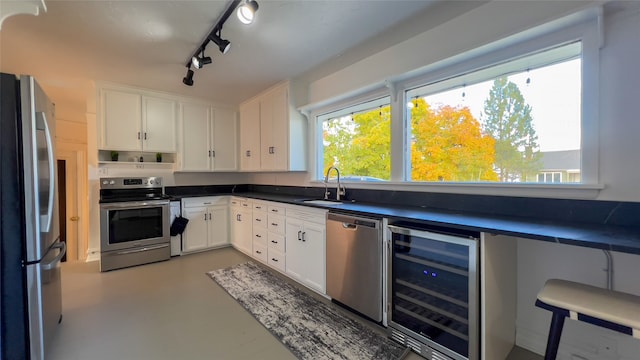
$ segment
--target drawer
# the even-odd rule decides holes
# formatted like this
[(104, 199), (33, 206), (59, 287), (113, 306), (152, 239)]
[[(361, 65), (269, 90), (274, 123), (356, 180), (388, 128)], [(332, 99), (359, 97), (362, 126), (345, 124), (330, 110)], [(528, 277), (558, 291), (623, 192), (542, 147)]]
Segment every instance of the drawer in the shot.
[(269, 204), (268, 207), (268, 211), (270, 214), (281, 215), (283, 216), (286, 215), (286, 208), (283, 206), (281, 206)]
[(228, 205), (229, 200), (229, 196), (209, 196), (205, 197), (198, 197), (188, 198), (182, 199), (182, 204), (183, 208), (198, 207), (205, 207), (219, 205)]
[(270, 249), (274, 249), (283, 253), (285, 252), (285, 235), (269, 232), (268, 235), (268, 245)]
[(284, 234), (285, 232), (285, 216), (275, 215), (269, 213), (268, 216), (268, 228), (270, 232), (272, 232), (280, 234)]
[(259, 244), (254, 243), (253, 245), (253, 249), (252, 256), (256, 259), (263, 262), (264, 263), (268, 263), (268, 256), (267, 247)]
[(246, 198), (232, 197), (231, 197), (230, 201), (230, 205), (233, 206), (241, 206), (242, 201), (243, 202), (247, 202), (247, 200)]
[(256, 227), (267, 228), (267, 213), (265, 212), (253, 212), (253, 225), (254, 229)]
[(253, 244), (258, 243), (264, 245), (262, 246), (267, 246), (268, 244), (268, 232), (266, 228), (254, 228), (253, 231)]
[(280, 271), (284, 273), (286, 268), (285, 265), (285, 258), (284, 254), (278, 251), (269, 248), (268, 253), (268, 264)]
[(262, 202), (253, 202), (253, 210), (256, 211), (264, 211), (266, 212), (268, 208), (267, 204)]

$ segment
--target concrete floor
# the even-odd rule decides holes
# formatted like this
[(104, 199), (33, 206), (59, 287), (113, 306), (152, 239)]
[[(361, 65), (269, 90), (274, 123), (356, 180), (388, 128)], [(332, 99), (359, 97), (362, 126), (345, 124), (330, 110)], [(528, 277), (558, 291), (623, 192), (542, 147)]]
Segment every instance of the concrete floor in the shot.
[[(47, 360), (176, 359), (296, 359), (293, 355), (255, 319), (204, 273), (208, 271), (229, 266), (249, 260), (246, 256), (230, 248), (211, 251), (173, 258), (169, 261), (103, 273), (99, 272), (98, 263), (65, 263), (62, 268), (63, 284), (63, 319), (49, 349)], [(508, 360), (540, 360), (540, 356), (515, 348)], [(407, 360), (423, 359), (412, 353)]]

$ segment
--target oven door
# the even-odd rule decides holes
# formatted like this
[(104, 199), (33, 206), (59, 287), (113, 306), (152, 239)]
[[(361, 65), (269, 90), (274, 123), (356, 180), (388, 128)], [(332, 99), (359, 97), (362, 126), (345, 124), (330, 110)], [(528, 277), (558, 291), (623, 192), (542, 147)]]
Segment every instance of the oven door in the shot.
[(101, 252), (105, 252), (130, 248), (170, 242), (170, 228), (169, 224), (170, 210), (170, 204), (168, 200), (109, 203), (100, 205)]

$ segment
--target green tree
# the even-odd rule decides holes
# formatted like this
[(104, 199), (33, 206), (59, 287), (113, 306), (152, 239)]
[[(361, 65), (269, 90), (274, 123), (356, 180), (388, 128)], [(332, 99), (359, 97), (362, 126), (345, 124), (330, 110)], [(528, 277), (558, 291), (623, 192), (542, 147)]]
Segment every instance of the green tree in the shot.
[(488, 96), (484, 103), (484, 131), (495, 139), (495, 169), (501, 182), (526, 181), (541, 168), (541, 156), (539, 152), (538, 138), (535, 131), (531, 114), (532, 109), (525, 101), (523, 96), (516, 84), (510, 81), (505, 77), (500, 77), (495, 80)]
[(344, 117), (331, 119), (324, 122), (323, 129), (324, 155), (324, 174), (331, 165), (339, 167), (342, 176), (369, 176), (387, 180), (390, 180), (390, 106), (387, 105), (373, 110)]
[(411, 161), (412, 167), (411, 176), (413, 181), (449, 181), (458, 182), (481, 181), (497, 181), (497, 176), (493, 169), (493, 165), (495, 158), (494, 140), (489, 136), (482, 134), (480, 124), (472, 115), (468, 107), (441, 106), (434, 109), (422, 98), (414, 100), (411, 112), (412, 140), (411, 145)]

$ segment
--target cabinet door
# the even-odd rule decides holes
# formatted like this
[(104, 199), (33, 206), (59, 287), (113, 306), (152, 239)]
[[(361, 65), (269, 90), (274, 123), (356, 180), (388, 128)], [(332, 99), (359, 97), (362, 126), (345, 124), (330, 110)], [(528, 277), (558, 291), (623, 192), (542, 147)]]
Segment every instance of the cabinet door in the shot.
[(272, 91), (264, 96), (260, 102), (260, 125), (261, 129), (260, 136), (260, 166), (262, 170), (274, 170), (274, 160), (273, 131), (274, 133), (273, 124), (273, 109), (274, 101)]
[(212, 170), (221, 171), (233, 171), (237, 170), (237, 129), (236, 112), (228, 109), (215, 109), (214, 112), (212, 142), (212, 155), (213, 163)]
[(180, 106), (182, 129), (181, 145), (182, 153), (181, 170), (204, 171), (210, 170), (209, 133), (211, 132), (210, 127), (210, 107), (197, 104), (188, 104), (184, 103)]
[(325, 233), (325, 226), (318, 224), (305, 222), (303, 232), (304, 255), (302, 259), (305, 266), (304, 280), (305, 284), (315, 289), (324, 294), (326, 291), (326, 276)]
[(102, 141), (102, 148), (112, 150), (125, 150), (138, 151), (142, 149), (142, 132), (141, 125), (142, 121), (141, 100), (141, 96), (136, 94), (109, 90), (103, 90), (102, 95), (102, 115), (101, 119)]
[(208, 208), (209, 216), (209, 238), (208, 247), (214, 247), (221, 246), (229, 244), (228, 225), (228, 212), (226, 206), (217, 206)]
[(286, 273), (291, 277), (300, 282), (304, 282), (304, 270), (306, 265), (304, 262), (304, 244), (301, 239), (301, 236), (303, 228), (303, 222), (300, 220), (291, 218), (287, 218), (286, 223), (286, 252), (285, 256), (286, 260)]
[(233, 220), (234, 226), (234, 245), (238, 250), (243, 252), (248, 255), (251, 255), (252, 251), (252, 214), (250, 209), (245, 209), (239, 208), (234, 210), (233, 214), (234, 216)]
[(189, 221), (182, 236), (183, 240), (183, 252), (189, 252), (204, 249), (208, 247), (208, 212), (206, 207), (196, 207), (192, 208), (185, 208), (182, 215), (189, 220)]
[[(273, 170), (288, 170), (289, 138), (289, 120), (288, 95), (286, 86), (276, 90), (271, 97), (272, 104), (271, 139), (271, 151), (270, 155), (271, 159), (271, 165)], [(293, 151), (304, 151), (302, 149)]]
[(252, 101), (245, 103), (240, 106), (240, 164), (241, 170), (248, 171), (260, 170), (260, 134), (262, 130), (260, 123), (260, 103), (257, 99)]
[(149, 97), (143, 97), (143, 110), (142, 114), (143, 122), (143, 150), (151, 152), (176, 152), (176, 102), (172, 100)]

